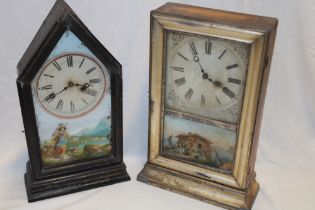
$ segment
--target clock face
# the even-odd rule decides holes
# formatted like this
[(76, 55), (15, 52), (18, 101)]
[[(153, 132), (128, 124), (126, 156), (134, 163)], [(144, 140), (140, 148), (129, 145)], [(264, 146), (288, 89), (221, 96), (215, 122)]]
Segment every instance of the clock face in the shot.
[(169, 32), (167, 35), (166, 62), (165, 66), (166, 76), (166, 107), (179, 111), (184, 112), (211, 119), (223, 121), (229, 123), (237, 123), (239, 118), (245, 84), (246, 73), (248, 52), (248, 48), (232, 41), (203, 36), (186, 34), (186, 33)]
[(226, 171), (232, 171), (237, 140), (237, 124), (240, 118), (243, 96), (245, 87), (249, 48), (247, 44), (219, 38), (191, 34), (179, 32), (168, 31), (166, 34), (166, 42), (164, 54), (164, 61), (165, 89), (164, 96), (165, 104), (164, 129), (161, 149), (163, 154), (171, 157), (175, 156), (185, 162), (197, 164), (203, 167), (210, 167)]
[(108, 80), (105, 75), (100, 65), (92, 58), (84, 54), (76, 53), (74, 54), (64, 54), (55, 58), (42, 68), (37, 80), (36, 89), (36, 94), (41, 107), (50, 114), (62, 118), (75, 118), (86, 114), (95, 108), (102, 99), (107, 88), (108, 84), (106, 84)]
[(69, 30), (66, 30), (48, 56), (44, 64), (38, 71), (31, 83), (34, 108), (40, 142), (41, 158), (43, 166), (53, 166), (63, 164), (69, 164), (74, 161), (83, 160), (89, 160), (97, 157), (109, 157), (112, 153), (112, 111), (111, 107), (112, 103), (111, 86), (111, 72), (105, 64), (103, 60), (99, 60), (87, 46), (80, 40), (78, 36)]

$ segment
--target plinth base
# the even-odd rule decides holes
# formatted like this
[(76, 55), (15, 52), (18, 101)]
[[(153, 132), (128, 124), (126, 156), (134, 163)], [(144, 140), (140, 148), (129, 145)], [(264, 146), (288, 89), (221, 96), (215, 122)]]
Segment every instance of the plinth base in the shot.
[(103, 186), (117, 183), (130, 180), (130, 177), (126, 171), (126, 167), (124, 163), (114, 165), (110, 166), (97, 168), (79, 172), (69, 174), (65, 174), (41, 179), (34, 179), (30, 171), (29, 163), (27, 163), (27, 171), (24, 177), (25, 179), (26, 190), (27, 190), (28, 201), (31, 202), (72, 193), (90, 189)]
[(137, 180), (151, 185), (184, 195), (190, 197), (209, 203), (228, 209), (236, 209), (249, 210), (252, 206), (259, 190), (259, 185), (255, 179), (249, 184), (247, 189), (242, 190), (236, 189), (219, 184), (215, 183), (192, 176), (171, 170), (164, 168), (160, 167), (150, 163), (146, 163), (145, 168), (138, 174)]

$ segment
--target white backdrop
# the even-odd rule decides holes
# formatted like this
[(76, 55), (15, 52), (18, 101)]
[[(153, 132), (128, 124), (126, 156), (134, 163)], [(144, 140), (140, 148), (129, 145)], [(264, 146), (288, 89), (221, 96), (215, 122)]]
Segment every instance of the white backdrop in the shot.
[[(132, 181), (29, 204), (27, 202), (23, 176), (28, 158), (21, 115), (15, 82), (16, 76), (16, 65), (54, 3), (54, 0), (0, 0), (0, 114), (1, 118), (0, 127), (0, 209), (96, 209), (131, 209), (135, 210), (160, 209), (182, 210), (221, 209), (204, 203), (137, 182), (136, 177), (146, 160), (147, 146), (149, 47), (149, 11), (167, 2), (163, 0), (67, 0), (69, 4), (97, 38), (123, 65), (124, 95), (124, 151), (125, 159)], [(253, 209), (258, 210), (310, 210), (314, 209), (315, 189), (315, 98), (313, 93), (315, 86), (315, 0), (309, 0), (255, 0), (173, 0), (176, 2), (275, 17), (279, 18), (279, 26), (265, 106), (256, 167), (257, 179), (262, 186)]]

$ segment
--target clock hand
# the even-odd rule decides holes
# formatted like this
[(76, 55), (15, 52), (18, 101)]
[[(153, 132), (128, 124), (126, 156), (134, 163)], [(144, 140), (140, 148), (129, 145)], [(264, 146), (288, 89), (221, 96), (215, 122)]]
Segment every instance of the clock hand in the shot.
[[(235, 94), (235, 93), (231, 91), (228, 87), (224, 86), (224, 84), (223, 83), (219, 81), (215, 81), (209, 78), (205, 78), (208, 76), (207, 75), (205, 72), (203, 75), (203, 78), (208, 80), (208, 81), (212, 82), (214, 86), (221, 89), (225, 95), (226, 95), (232, 99), (233, 98), (237, 99), (235, 100), (239, 100), (239, 99)], [(221, 103), (218, 99), (216, 95), (216, 99), (221, 106)]]
[(76, 84), (75, 84), (71, 81), (69, 81), (67, 86), (65, 87), (63, 88), (65, 89), (63, 89), (54, 95), (57, 95), (63, 92), (69, 88), (74, 87), (72, 86), (76, 86)]
[(213, 81), (209, 76), (206, 72), (205, 74), (205, 71), (201, 64), (200, 65), (199, 57), (198, 56), (194, 56), (193, 60), (199, 64), (202, 74), (202, 78), (204, 79), (208, 79), (211, 83)]
[(213, 83), (214, 85), (214, 86), (223, 88), (222, 87), (222, 83), (219, 81), (212, 80), (211, 77), (210, 79), (207, 73), (203, 73), (202, 78), (207, 80)]
[(202, 73), (204, 73), (204, 70), (201, 64), (200, 65), (199, 57), (195, 55), (194, 56), (193, 58), (194, 62), (195, 62), (199, 64), (200, 68)]
[(82, 90), (80, 91), (84, 91), (91, 85), (89, 83), (85, 83), (80, 89)]
[(213, 80), (210, 78), (208, 78), (208, 81), (212, 82), (214, 86), (221, 88), (223, 88), (223, 84), (219, 81)]
[(65, 88), (60, 91), (56, 93), (53, 92), (49, 94), (49, 95), (44, 98), (44, 102), (46, 102), (50, 103), (56, 96), (57, 95), (68, 89), (68, 86), (65, 87)]
[(223, 88), (223, 84), (219, 81), (210, 81), (214, 83), (213, 84), (217, 87)]
[(81, 88), (81, 91), (87, 90), (86, 89), (91, 86), (94, 86), (88, 83), (82, 84), (84, 85), (76, 83), (75, 86), (81, 86), (80, 90)]
[(86, 83), (82, 85), (83, 84), (77, 84), (79, 83), (74, 84), (71, 80), (66, 87), (65, 87), (60, 91), (56, 93), (53, 92), (49, 94), (49, 95), (44, 98), (44, 102), (50, 102), (59, 94), (60, 94), (69, 88), (76, 86), (81, 86), (81, 91), (84, 91), (91, 86), (94, 86), (88, 83)]
[(56, 95), (55, 94), (53, 91), (52, 93), (45, 97), (43, 102), (47, 102), (46, 101), (49, 103), (54, 99)]
[(218, 81), (214, 81), (210, 79), (207, 79), (214, 84), (214, 86), (219, 88), (222, 89), (223, 93), (230, 97), (231, 98), (235, 98), (236, 100), (240, 100), (239, 99), (235, 94), (235, 93), (231, 91), (228, 87), (224, 86), (224, 84), (222, 82)]
[(198, 63), (201, 69), (201, 72), (204, 73), (205, 71), (201, 65), (199, 61), (198, 62)]
[(65, 88), (60, 91), (54, 94), (57, 95), (63, 92), (69, 88), (69, 86), (66, 86)]
[(84, 83), (83, 85), (81, 84), (76, 83), (75, 86), (84, 86)]
[(56, 93), (53, 92), (49, 94), (49, 95), (44, 98), (44, 102), (47, 101), (47, 102), (51, 102), (56, 96), (57, 95), (63, 92), (69, 88), (69, 87), (73, 87), (75, 85), (74, 83), (70, 81), (66, 87), (65, 87), (60, 91)]

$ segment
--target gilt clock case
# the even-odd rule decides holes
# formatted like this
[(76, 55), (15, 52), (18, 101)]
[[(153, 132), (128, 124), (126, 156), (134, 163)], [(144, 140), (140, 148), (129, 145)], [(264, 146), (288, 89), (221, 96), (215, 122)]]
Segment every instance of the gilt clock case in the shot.
[(191, 197), (229, 209), (251, 209), (259, 190), (259, 186), (254, 169), (261, 120), (277, 26), (277, 19), (273, 18), (230, 12), (174, 3), (168, 3), (151, 12), (150, 51), (150, 68), (148, 158), (147, 162), (137, 178), (139, 181)]
[[(26, 166), (25, 183), (29, 202), (48, 198), (124, 181), (131, 180), (126, 171), (126, 167), (123, 161), (122, 110), (122, 67), (118, 61), (113, 57), (93, 35), (72, 10), (63, 0), (58, 0), (53, 7), (34, 38), (19, 62), (17, 66), (18, 73), (17, 84), (18, 91), (29, 155), (29, 160)], [(84, 53), (72, 54), (68, 61), (68, 65), (73, 65), (75, 59), (82, 58), (90, 61), (95, 60), (95, 64), (100, 66), (106, 70), (107, 80), (110, 85), (110, 93), (111, 99), (108, 105), (111, 108), (107, 119), (110, 126), (111, 132), (109, 137), (111, 144), (109, 148), (111, 151), (109, 155), (102, 155), (87, 159), (78, 159), (68, 162), (64, 161), (57, 164), (50, 164), (43, 159), (43, 152), (38, 123), (39, 119), (36, 113), (35, 95), (32, 89), (32, 81), (45, 70), (43, 66), (49, 65), (49, 61), (51, 54), (61, 39), (67, 47), (67, 39), (63, 40), (65, 37), (73, 36), (80, 46), (93, 55), (94, 59)], [(63, 104), (61, 99), (57, 105), (60, 110)], [(51, 85), (42, 86), (42, 90), (49, 89)], [(68, 88), (74, 86), (74, 83), (69, 83)], [(71, 109), (74, 108), (71, 100)], [(60, 128), (65, 125), (58, 124)], [(61, 57), (67, 55), (61, 53)], [(49, 112), (51, 116), (58, 118)], [(43, 119), (41, 123), (46, 123)], [(103, 98), (102, 94), (99, 98)], [(93, 112), (93, 108), (89, 111)]]

